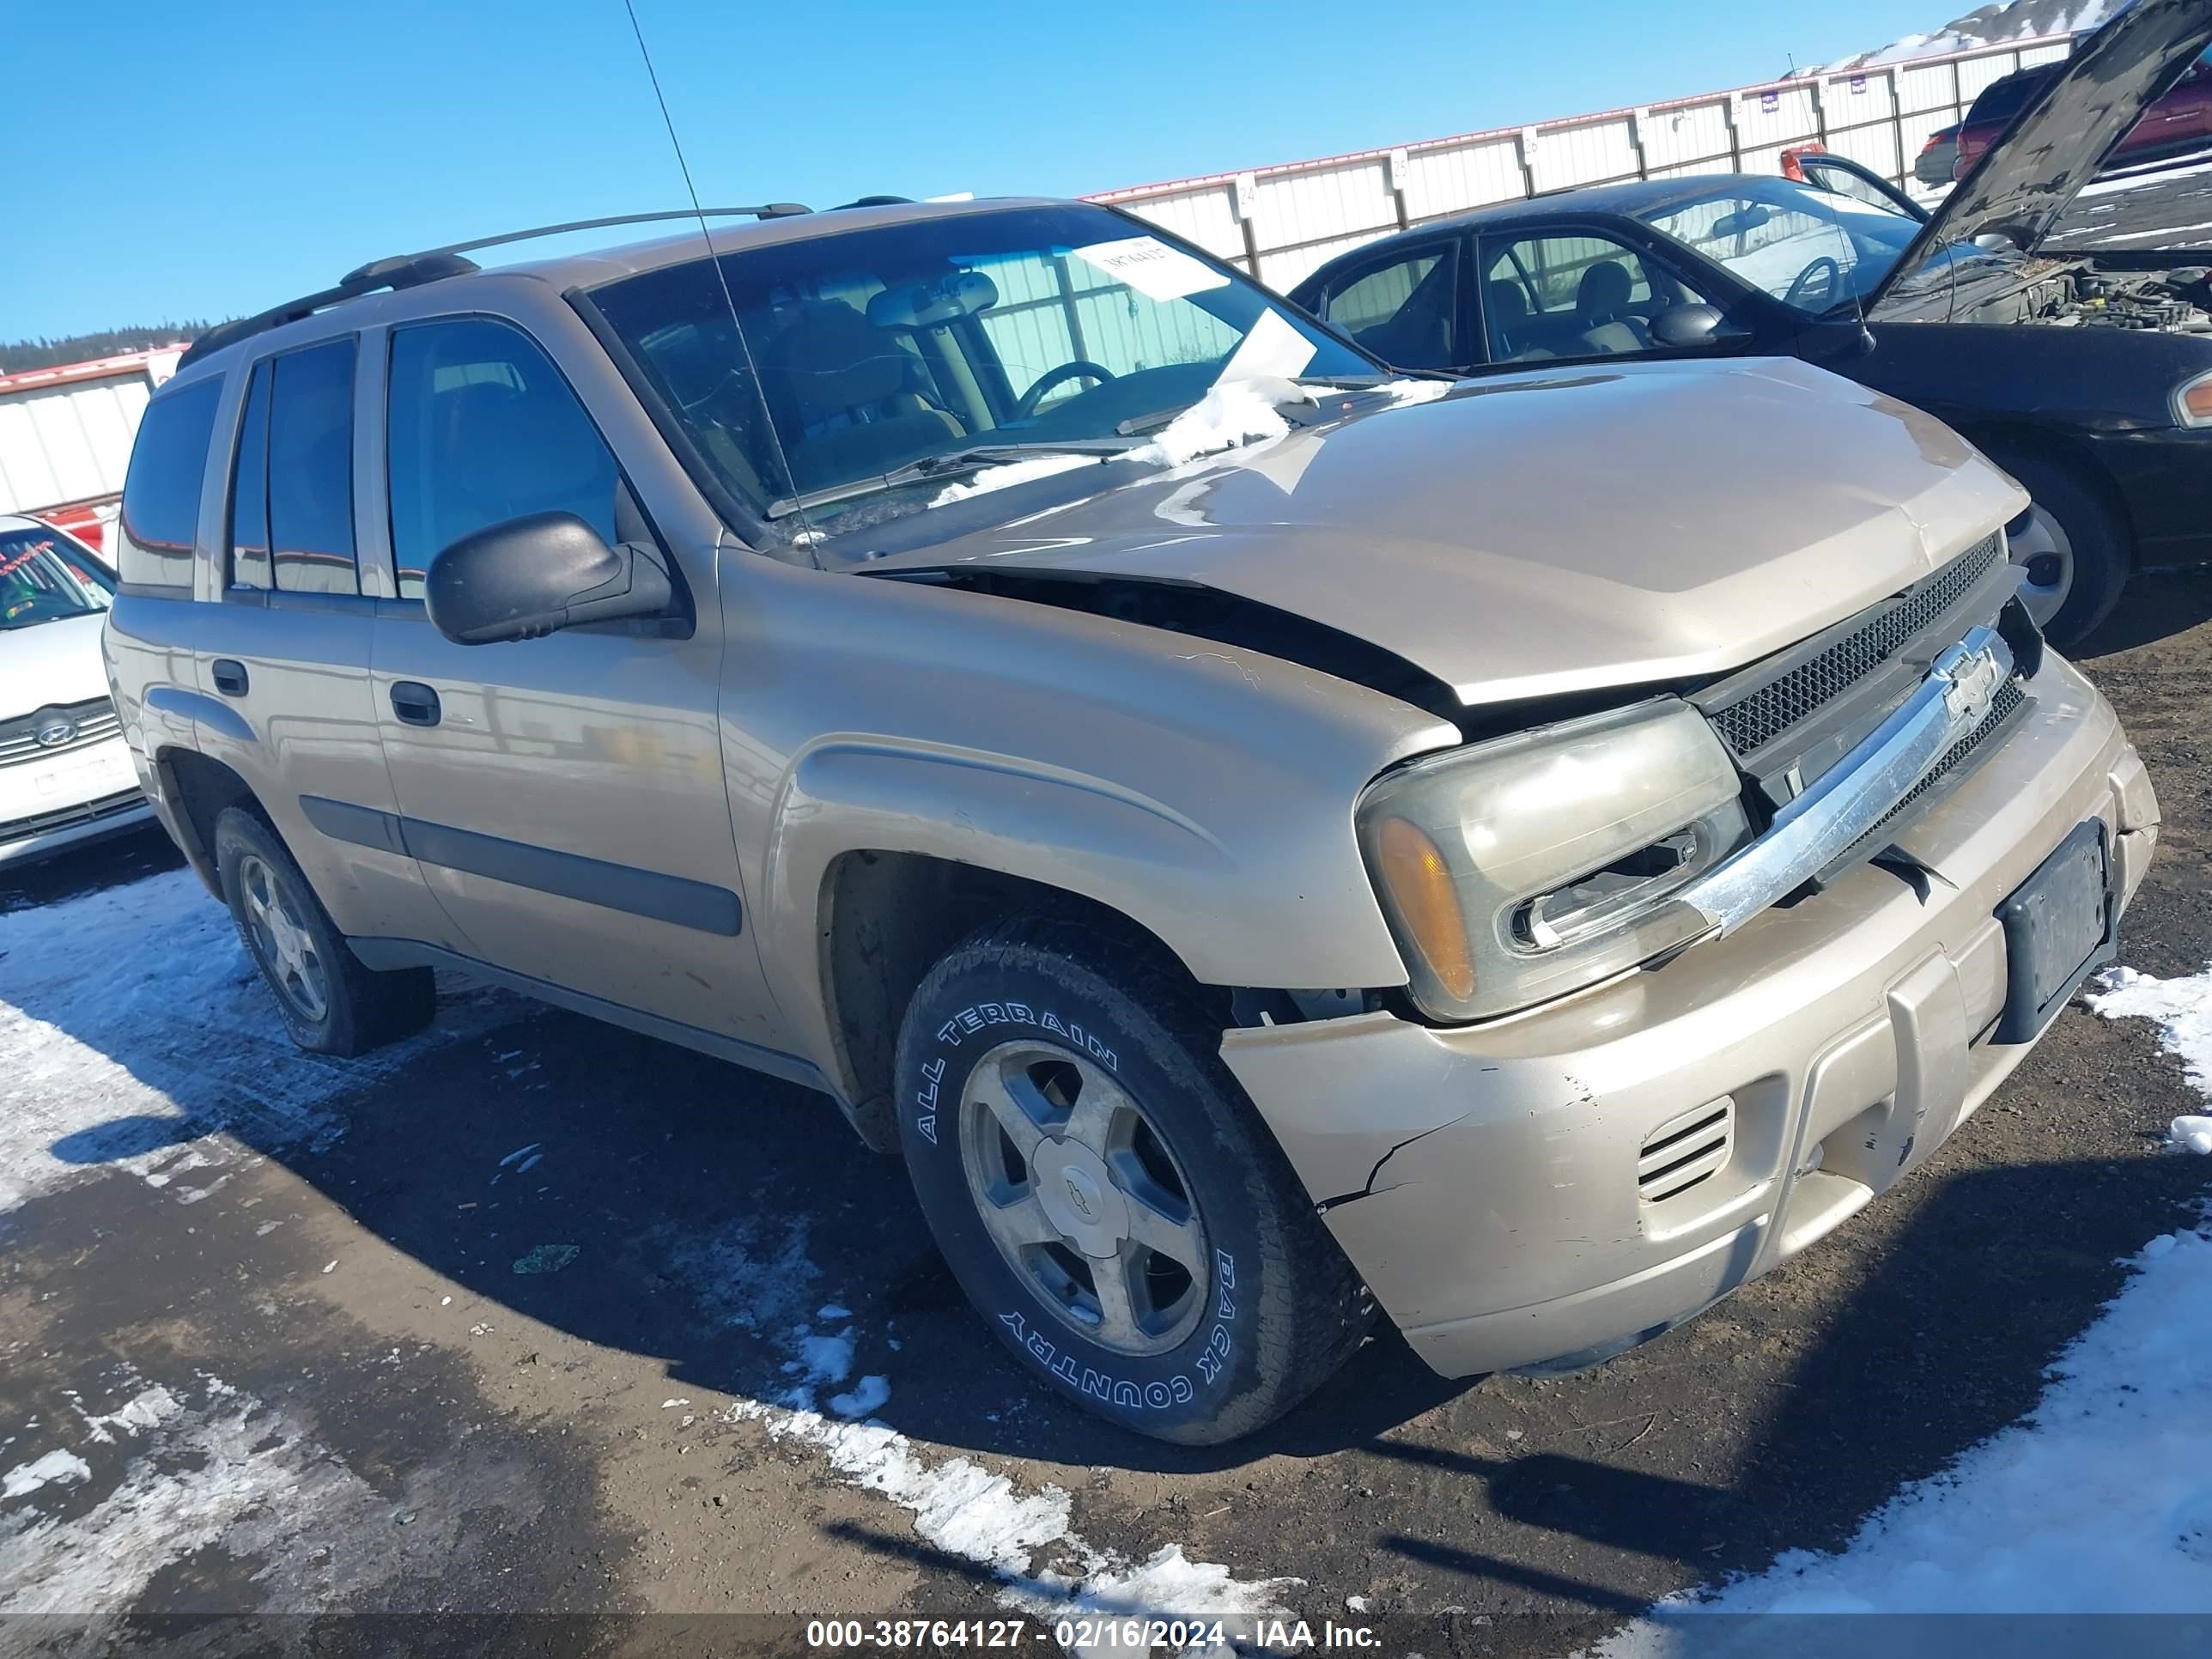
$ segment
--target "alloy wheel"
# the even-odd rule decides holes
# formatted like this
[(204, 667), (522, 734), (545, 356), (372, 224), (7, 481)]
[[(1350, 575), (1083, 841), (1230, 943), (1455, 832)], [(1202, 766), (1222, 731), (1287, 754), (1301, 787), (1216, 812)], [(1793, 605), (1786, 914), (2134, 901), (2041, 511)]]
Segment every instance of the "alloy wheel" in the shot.
[(263, 961), (281, 994), (303, 1018), (318, 1024), (326, 1017), (330, 1005), (326, 969), (313, 939), (302, 921), (303, 908), (285, 880), (264, 858), (249, 854), (239, 861), (238, 877), (248, 922)]
[(1184, 1340), (1204, 1316), (1210, 1292), (1212, 1257), (1206, 1231), (1182, 1170), (1141, 1103), (1090, 1059), (1040, 1042), (1016, 1040), (987, 1052), (970, 1073), (962, 1103), (962, 1156), (972, 1200), (1003, 1257), (1031, 1291), (1079, 1335), (1120, 1352), (1143, 1356), (1169, 1351)]
[(2072, 593), (2076, 563), (2071, 542), (2062, 523), (2039, 507), (2031, 510), (2027, 522), (2018, 534), (2008, 538), (2011, 561), (2027, 571), (2018, 595), (2039, 628), (2047, 629)]

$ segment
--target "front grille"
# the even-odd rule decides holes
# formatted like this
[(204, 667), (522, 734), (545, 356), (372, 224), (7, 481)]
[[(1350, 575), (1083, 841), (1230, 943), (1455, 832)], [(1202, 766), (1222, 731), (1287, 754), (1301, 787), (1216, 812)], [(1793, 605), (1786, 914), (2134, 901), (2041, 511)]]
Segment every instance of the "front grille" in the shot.
[[(0, 722), (0, 767), (24, 763), (90, 745), (117, 735), (120, 726), (109, 700), (104, 697), (71, 705), (52, 706), (21, 718)], [(76, 729), (67, 740), (55, 744), (40, 744), (37, 732), (64, 721)]]
[(1752, 755), (1790, 729), (1804, 723), (1866, 678), (1968, 593), (2003, 556), (2002, 538), (1994, 533), (1887, 605), (1863, 617), (1846, 635), (1806, 661), (1739, 699), (1707, 711), (1711, 724), (1739, 758)]
[(1643, 1142), (1638, 1166), (1638, 1187), (1642, 1200), (1655, 1203), (1678, 1195), (1711, 1178), (1728, 1164), (1733, 1150), (1734, 1103), (1732, 1097), (1723, 1097), (1660, 1126)]
[(22, 840), (92, 823), (125, 812), (144, 802), (145, 797), (139, 789), (133, 788), (64, 808), (0, 824), (0, 842)]
[(1987, 738), (1998, 731), (2025, 701), (2025, 694), (2017, 678), (2005, 680), (1992, 697), (1990, 709), (1980, 723), (1957, 740), (1922, 778), (1894, 804), (1875, 827), (1878, 830), (1887, 826), (1965, 763)]

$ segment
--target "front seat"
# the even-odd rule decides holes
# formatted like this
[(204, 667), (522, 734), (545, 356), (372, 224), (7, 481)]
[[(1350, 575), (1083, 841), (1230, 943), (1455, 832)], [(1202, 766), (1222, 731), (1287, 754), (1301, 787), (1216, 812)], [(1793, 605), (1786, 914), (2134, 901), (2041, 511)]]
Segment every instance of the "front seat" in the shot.
[(1556, 356), (1550, 349), (1530, 344), (1525, 337), (1531, 315), (1525, 292), (1518, 283), (1510, 279), (1492, 278), (1485, 284), (1485, 319), (1493, 362), (1547, 359)]
[(1615, 354), (1648, 349), (1651, 342), (1642, 320), (1629, 310), (1634, 283), (1626, 265), (1617, 260), (1603, 260), (1589, 267), (1578, 287), (1576, 313), (1583, 348), (1592, 354)]
[(911, 357), (893, 338), (844, 301), (810, 302), (769, 343), (763, 355), (762, 373), (781, 429), (795, 490), (801, 494), (886, 472), (943, 447), (963, 434), (953, 416), (923, 402), (908, 386)]

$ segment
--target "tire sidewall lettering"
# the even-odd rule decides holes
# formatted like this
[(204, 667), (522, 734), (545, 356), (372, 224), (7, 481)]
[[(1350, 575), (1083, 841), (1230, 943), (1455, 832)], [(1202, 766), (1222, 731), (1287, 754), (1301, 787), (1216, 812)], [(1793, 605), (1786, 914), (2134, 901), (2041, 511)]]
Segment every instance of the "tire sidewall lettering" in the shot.
[(1244, 1350), (1251, 1286), (1240, 1287), (1237, 1252), (1215, 1239), (1209, 1317), (1174, 1352), (1148, 1358), (1121, 1354), (1069, 1333), (1006, 1266), (973, 1213), (961, 1164), (960, 1131), (945, 1121), (946, 1112), (957, 1113), (974, 1060), (1000, 1042), (1023, 1033), (1042, 1036), (1085, 1056), (1127, 1085), (1122, 1039), (1103, 1024), (1035, 999), (978, 998), (935, 1022), (917, 1046), (916, 1064), (906, 1079), (904, 1121), (947, 1173), (947, 1200), (957, 1179), (960, 1231), (977, 1234), (975, 1255), (1002, 1289), (999, 1294), (977, 1297), (1005, 1340), (1071, 1395), (1119, 1416), (1171, 1419), (1210, 1410), (1208, 1401), (1234, 1388)]

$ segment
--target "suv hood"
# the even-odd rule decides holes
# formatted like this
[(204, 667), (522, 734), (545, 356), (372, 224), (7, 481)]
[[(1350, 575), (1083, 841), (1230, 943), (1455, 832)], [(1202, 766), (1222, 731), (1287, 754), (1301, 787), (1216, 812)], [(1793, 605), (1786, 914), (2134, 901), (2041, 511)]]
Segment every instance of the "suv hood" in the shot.
[(0, 631), (0, 719), (13, 719), (47, 707), (82, 702), (105, 696), (108, 690), (100, 646), (105, 612), (57, 619), (26, 627)]
[[(1437, 401), (1357, 416), (1066, 499), (1081, 471), (1006, 493), (1015, 521), (963, 534), (967, 520), (944, 513), (949, 540), (912, 547), (942, 508), (902, 521), (907, 550), (861, 566), (867, 574), (1017, 572), (1200, 584), (1322, 623), (1413, 663), (1471, 705), (1718, 674), (1776, 651), (1908, 585), (2026, 505), (2018, 489), (1935, 419), (1795, 360), (1737, 359), (1575, 368), (1464, 383)], [(1037, 512), (1032, 502), (1058, 487), (1058, 500)]]
[(2201, 0), (2138, 0), (2097, 31), (2064, 64), (2063, 71), (2034, 94), (2010, 128), (1942, 204), (1866, 301), (1871, 312), (1891, 295), (1942, 278), (1923, 268), (1945, 249), (1987, 235), (2001, 237), (2024, 252), (2036, 252), (2084, 187), (2095, 179), (2106, 160), (2151, 105), (2179, 82), (2190, 63), (2212, 42), (2212, 9)]

